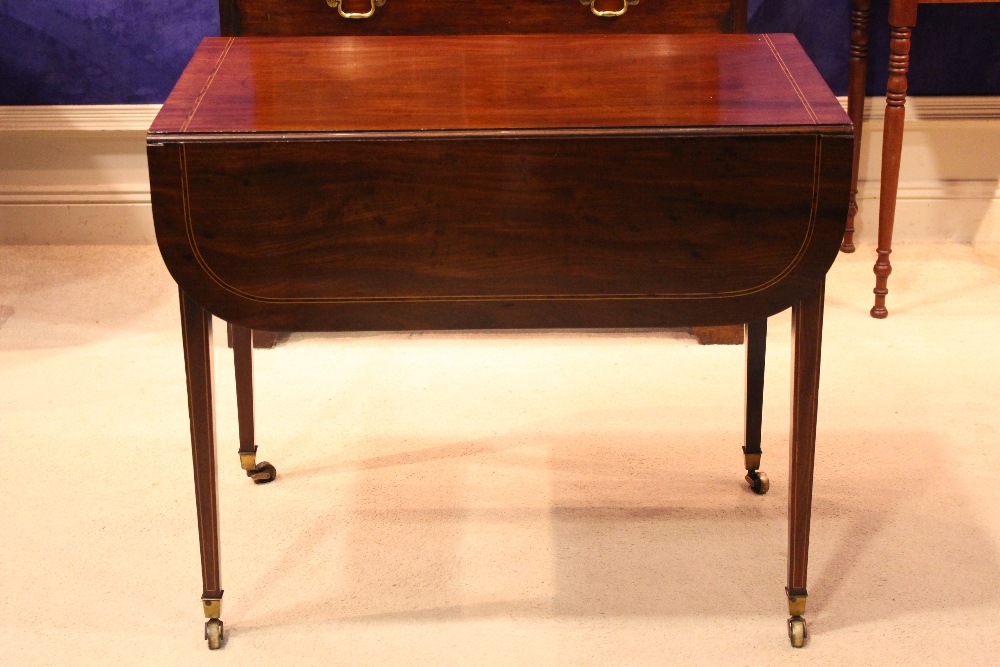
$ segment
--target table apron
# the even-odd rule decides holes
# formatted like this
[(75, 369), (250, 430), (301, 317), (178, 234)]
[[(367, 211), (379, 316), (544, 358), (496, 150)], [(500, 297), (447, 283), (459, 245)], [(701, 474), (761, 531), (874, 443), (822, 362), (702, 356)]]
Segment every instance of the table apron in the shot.
[(851, 135), (766, 134), (721, 136), (604, 137), (382, 141), (298, 141), (150, 142), (149, 155), (156, 233), (166, 264), (183, 290), (219, 317), (255, 328), (279, 330), (649, 327), (743, 322), (786, 309), (821, 281), (836, 255), (846, 222), (852, 146)]

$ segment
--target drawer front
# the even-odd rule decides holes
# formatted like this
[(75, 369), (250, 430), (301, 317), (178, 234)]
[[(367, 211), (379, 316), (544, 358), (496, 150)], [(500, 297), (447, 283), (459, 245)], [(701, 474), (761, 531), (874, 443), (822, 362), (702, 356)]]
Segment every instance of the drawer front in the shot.
[[(251, 317), (255, 308), (290, 317), (279, 323), (293, 329), (328, 320), (334, 328), (444, 328), (479, 324), (515, 326), (625, 326), (669, 325), (673, 315), (690, 320), (694, 303), (740, 319), (742, 302), (750, 315), (770, 314), (790, 305), (802, 288), (822, 278), (836, 254), (845, 223), (851, 139), (800, 135), (587, 139), (262, 142), (153, 147), (150, 152), (157, 234), (167, 265), (183, 289), (220, 317), (261, 327)], [(418, 314), (450, 309), (455, 319), (409, 319), (403, 324), (363, 318), (402, 309)], [(573, 320), (582, 303), (621, 311), (603, 320)], [(491, 308), (493, 321), (461, 318)]]
[[(578, 0), (329, 0), (340, 8), (329, 7), (328, 0), (223, 0), (220, 7), (223, 35), (270, 36), (319, 35), (422, 35), (568, 33), (724, 33), (745, 31), (746, 0), (640, 0), (632, 6), (633, 0), (593, 0), (593, 7)], [(371, 14), (367, 19), (344, 18), (341, 13), (358, 15)], [(595, 12), (610, 14), (623, 11), (619, 17), (597, 16)]]

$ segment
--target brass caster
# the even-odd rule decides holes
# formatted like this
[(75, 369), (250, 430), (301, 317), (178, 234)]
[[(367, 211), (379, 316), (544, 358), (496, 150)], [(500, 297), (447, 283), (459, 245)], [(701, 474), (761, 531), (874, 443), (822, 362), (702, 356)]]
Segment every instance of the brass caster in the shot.
[(216, 618), (211, 618), (205, 624), (205, 638), (208, 644), (209, 650), (216, 650), (221, 648), (223, 639), (223, 622)]
[(255, 484), (264, 484), (273, 481), (276, 477), (276, 467), (265, 461), (258, 464), (253, 468), (246, 471), (247, 476), (253, 480)]
[(794, 616), (788, 619), (788, 634), (792, 647), (797, 648), (803, 648), (808, 637), (808, 633), (806, 621), (800, 616)]
[(769, 479), (765, 472), (753, 470), (748, 472), (745, 478), (750, 487), (755, 494), (762, 495), (766, 494), (769, 489)]

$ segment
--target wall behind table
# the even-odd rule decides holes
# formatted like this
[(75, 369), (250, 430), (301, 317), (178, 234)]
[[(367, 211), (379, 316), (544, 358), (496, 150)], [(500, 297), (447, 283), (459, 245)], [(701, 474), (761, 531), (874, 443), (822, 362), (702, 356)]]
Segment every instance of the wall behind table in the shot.
[(115, 104), (157, 103), (164, 100), (203, 36), (218, 35), (218, 0), (0, 0), (0, 105)]
[[(218, 0), (0, 0), (0, 244), (154, 243), (145, 149), (145, 130), (203, 36), (218, 34)], [(916, 97), (909, 102), (896, 232), (898, 241), (1000, 241), (1000, 4), (921, 6), (916, 37), (911, 91), (923, 94), (998, 95), (994, 97)], [(846, 91), (850, 0), (750, 0), (752, 31), (795, 32), (835, 92)], [(870, 99), (872, 111), (863, 143), (858, 242), (873, 243), (877, 225), (881, 99)], [(870, 93), (884, 89), (888, 53), (887, 0), (874, 0)], [(538, 0), (467, 0), (471, 2), (534, 2)], [(700, 0), (639, 0), (643, 2), (696, 2)]]
[[(1000, 3), (972, 4), (920, 4), (913, 39), (908, 93), (915, 96), (1000, 95)], [(794, 32), (837, 95), (845, 95), (847, 90), (848, 48), (850, 33), (850, 0), (749, 0), (749, 31), (754, 32)], [(884, 96), (888, 77), (889, 40), (888, 0), (873, 0), (870, 28), (868, 95)]]
[[(0, 0), (0, 105), (105, 104), (162, 103), (202, 37), (218, 34), (218, 0)], [(921, 5), (913, 54), (911, 92), (915, 95), (1000, 95), (1000, 4)], [(755, 32), (795, 32), (837, 95), (846, 93), (850, 0), (750, 0), (750, 29)], [(872, 19), (872, 55), (868, 94), (884, 94), (888, 55), (887, 0), (875, 0)], [(299, 2), (319, 2), (323, 0), (288, 0)]]

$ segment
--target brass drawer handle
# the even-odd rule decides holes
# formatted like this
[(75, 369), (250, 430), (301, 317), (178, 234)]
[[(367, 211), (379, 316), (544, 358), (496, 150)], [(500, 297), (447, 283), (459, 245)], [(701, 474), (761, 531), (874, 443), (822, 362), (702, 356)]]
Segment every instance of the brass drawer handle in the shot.
[(600, 17), (619, 17), (626, 13), (628, 7), (638, 4), (639, 0), (622, 0), (622, 6), (621, 10), (615, 11), (600, 10), (596, 9), (594, 5), (596, 0), (580, 0), (581, 4), (589, 6), (593, 14)]
[(386, 0), (371, 0), (371, 9), (367, 12), (345, 12), (342, 5), (342, 0), (327, 0), (327, 4), (332, 8), (336, 8), (341, 17), (351, 19), (365, 19), (373, 16), (377, 7), (381, 7), (385, 4)]

